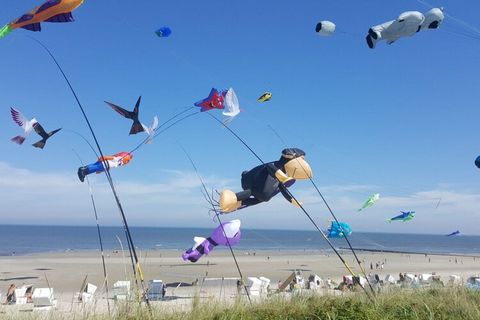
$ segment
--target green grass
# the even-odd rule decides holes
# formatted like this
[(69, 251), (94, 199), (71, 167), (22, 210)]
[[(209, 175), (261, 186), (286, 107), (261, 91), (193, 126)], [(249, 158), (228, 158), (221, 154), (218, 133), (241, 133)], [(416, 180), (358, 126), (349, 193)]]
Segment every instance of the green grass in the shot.
[[(201, 303), (195, 298), (192, 303), (192, 312), (164, 313), (160, 304), (156, 305), (151, 314), (146, 307), (134, 303), (118, 308), (115, 315), (110, 316), (104, 315), (68, 315), (56, 315), (52, 312), (50, 319), (124, 320), (151, 320), (155, 319), (178, 320), (202, 320), (206, 319), (225, 320), (248, 320), (252, 319), (277, 320), (299, 319), (306, 320), (310, 319), (343, 320), (383, 319), (396, 320), (424, 319), (447, 320), (458, 320), (480, 319), (480, 292), (468, 291), (461, 288), (449, 288), (445, 289), (436, 289), (409, 291), (397, 291), (378, 295), (375, 302), (371, 302), (362, 294), (343, 296), (296, 295), (289, 299), (274, 296), (259, 303), (254, 303), (251, 307), (245, 300), (240, 301), (229, 307), (214, 303)], [(35, 319), (28, 315), (22, 315), (8, 319)]]

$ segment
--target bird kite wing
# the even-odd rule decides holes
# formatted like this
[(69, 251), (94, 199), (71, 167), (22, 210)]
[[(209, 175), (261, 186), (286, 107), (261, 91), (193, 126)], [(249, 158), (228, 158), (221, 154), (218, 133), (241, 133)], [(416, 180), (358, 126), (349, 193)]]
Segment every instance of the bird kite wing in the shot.
[(15, 109), (16, 108), (11, 107), (10, 109), (12, 118), (15, 123), (21, 127), (25, 128), (28, 121), (23, 115), (22, 113)]
[(126, 118), (129, 118), (130, 116), (130, 112), (128, 110), (124, 109), (121, 107), (112, 103), (105, 101), (111, 108), (121, 115)]
[(158, 128), (159, 120), (158, 122), (158, 117), (156, 116), (154, 116), (152, 127), (152, 131), (155, 132)]

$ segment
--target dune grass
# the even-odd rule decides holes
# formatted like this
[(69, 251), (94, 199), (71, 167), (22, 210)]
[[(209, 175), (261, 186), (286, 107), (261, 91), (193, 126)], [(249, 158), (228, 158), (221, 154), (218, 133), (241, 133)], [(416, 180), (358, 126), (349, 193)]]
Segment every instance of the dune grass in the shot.
[[(433, 289), (409, 291), (404, 290), (381, 294), (372, 302), (363, 295), (359, 294), (343, 296), (297, 295), (290, 298), (272, 297), (261, 302), (250, 305), (244, 301), (240, 301), (229, 307), (213, 302), (207, 304), (194, 299), (191, 311), (173, 313), (162, 310), (161, 304), (156, 305), (151, 312), (144, 305), (132, 304), (118, 308), (115, 315), (62, 315), (51, 313), (43, 319), (127, 320), (151, 320), (155, 319), (178, 320), (204, 320), (208, 319), (223, 320), (255, 320), (259, 319), (270, 320), (277, 319), (281, 320), (300, 319), (352, 320), (375, 319), (402, 320), (426, 319), (445, 320), (458, 320), (480, 319), (480, 292), (466, 290), (462, 288)], [(23, 315), (5, 317), (5, 319), (40, 319), (32, 315)]]

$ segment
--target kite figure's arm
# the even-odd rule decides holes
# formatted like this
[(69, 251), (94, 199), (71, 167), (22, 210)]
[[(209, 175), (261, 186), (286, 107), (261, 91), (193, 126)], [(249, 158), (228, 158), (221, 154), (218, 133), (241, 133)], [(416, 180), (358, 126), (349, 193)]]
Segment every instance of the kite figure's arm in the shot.
[[(283, 185), (285, 184), (280, 183), (279, 187), (280, 191), (286, 200), (292, 204), (298, 207), (303, 203), (299, 202), (293, 198), (287, 190), (287, 186)], [(293, 183), (296, 180), (293, 180), (292, 185)]]

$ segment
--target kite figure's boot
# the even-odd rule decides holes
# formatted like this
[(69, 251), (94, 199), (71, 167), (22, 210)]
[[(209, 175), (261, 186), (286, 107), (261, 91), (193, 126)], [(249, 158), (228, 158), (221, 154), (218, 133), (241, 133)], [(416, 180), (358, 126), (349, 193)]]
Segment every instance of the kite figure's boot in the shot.
[(223, 213), (229, 213), (236, 210), (240, 207), (242, 206), (242, 202), (238, 200), (236, 194), (232, 191), (227, 189), (221, 192), (219, 201), (220, 205), (220, 211)]
[(84, 182), (85, 177), (87, 173), (87, 168), (85, 167), (81, 167), (79, 168), (77, 173), (79, 178), (81, 182)]

